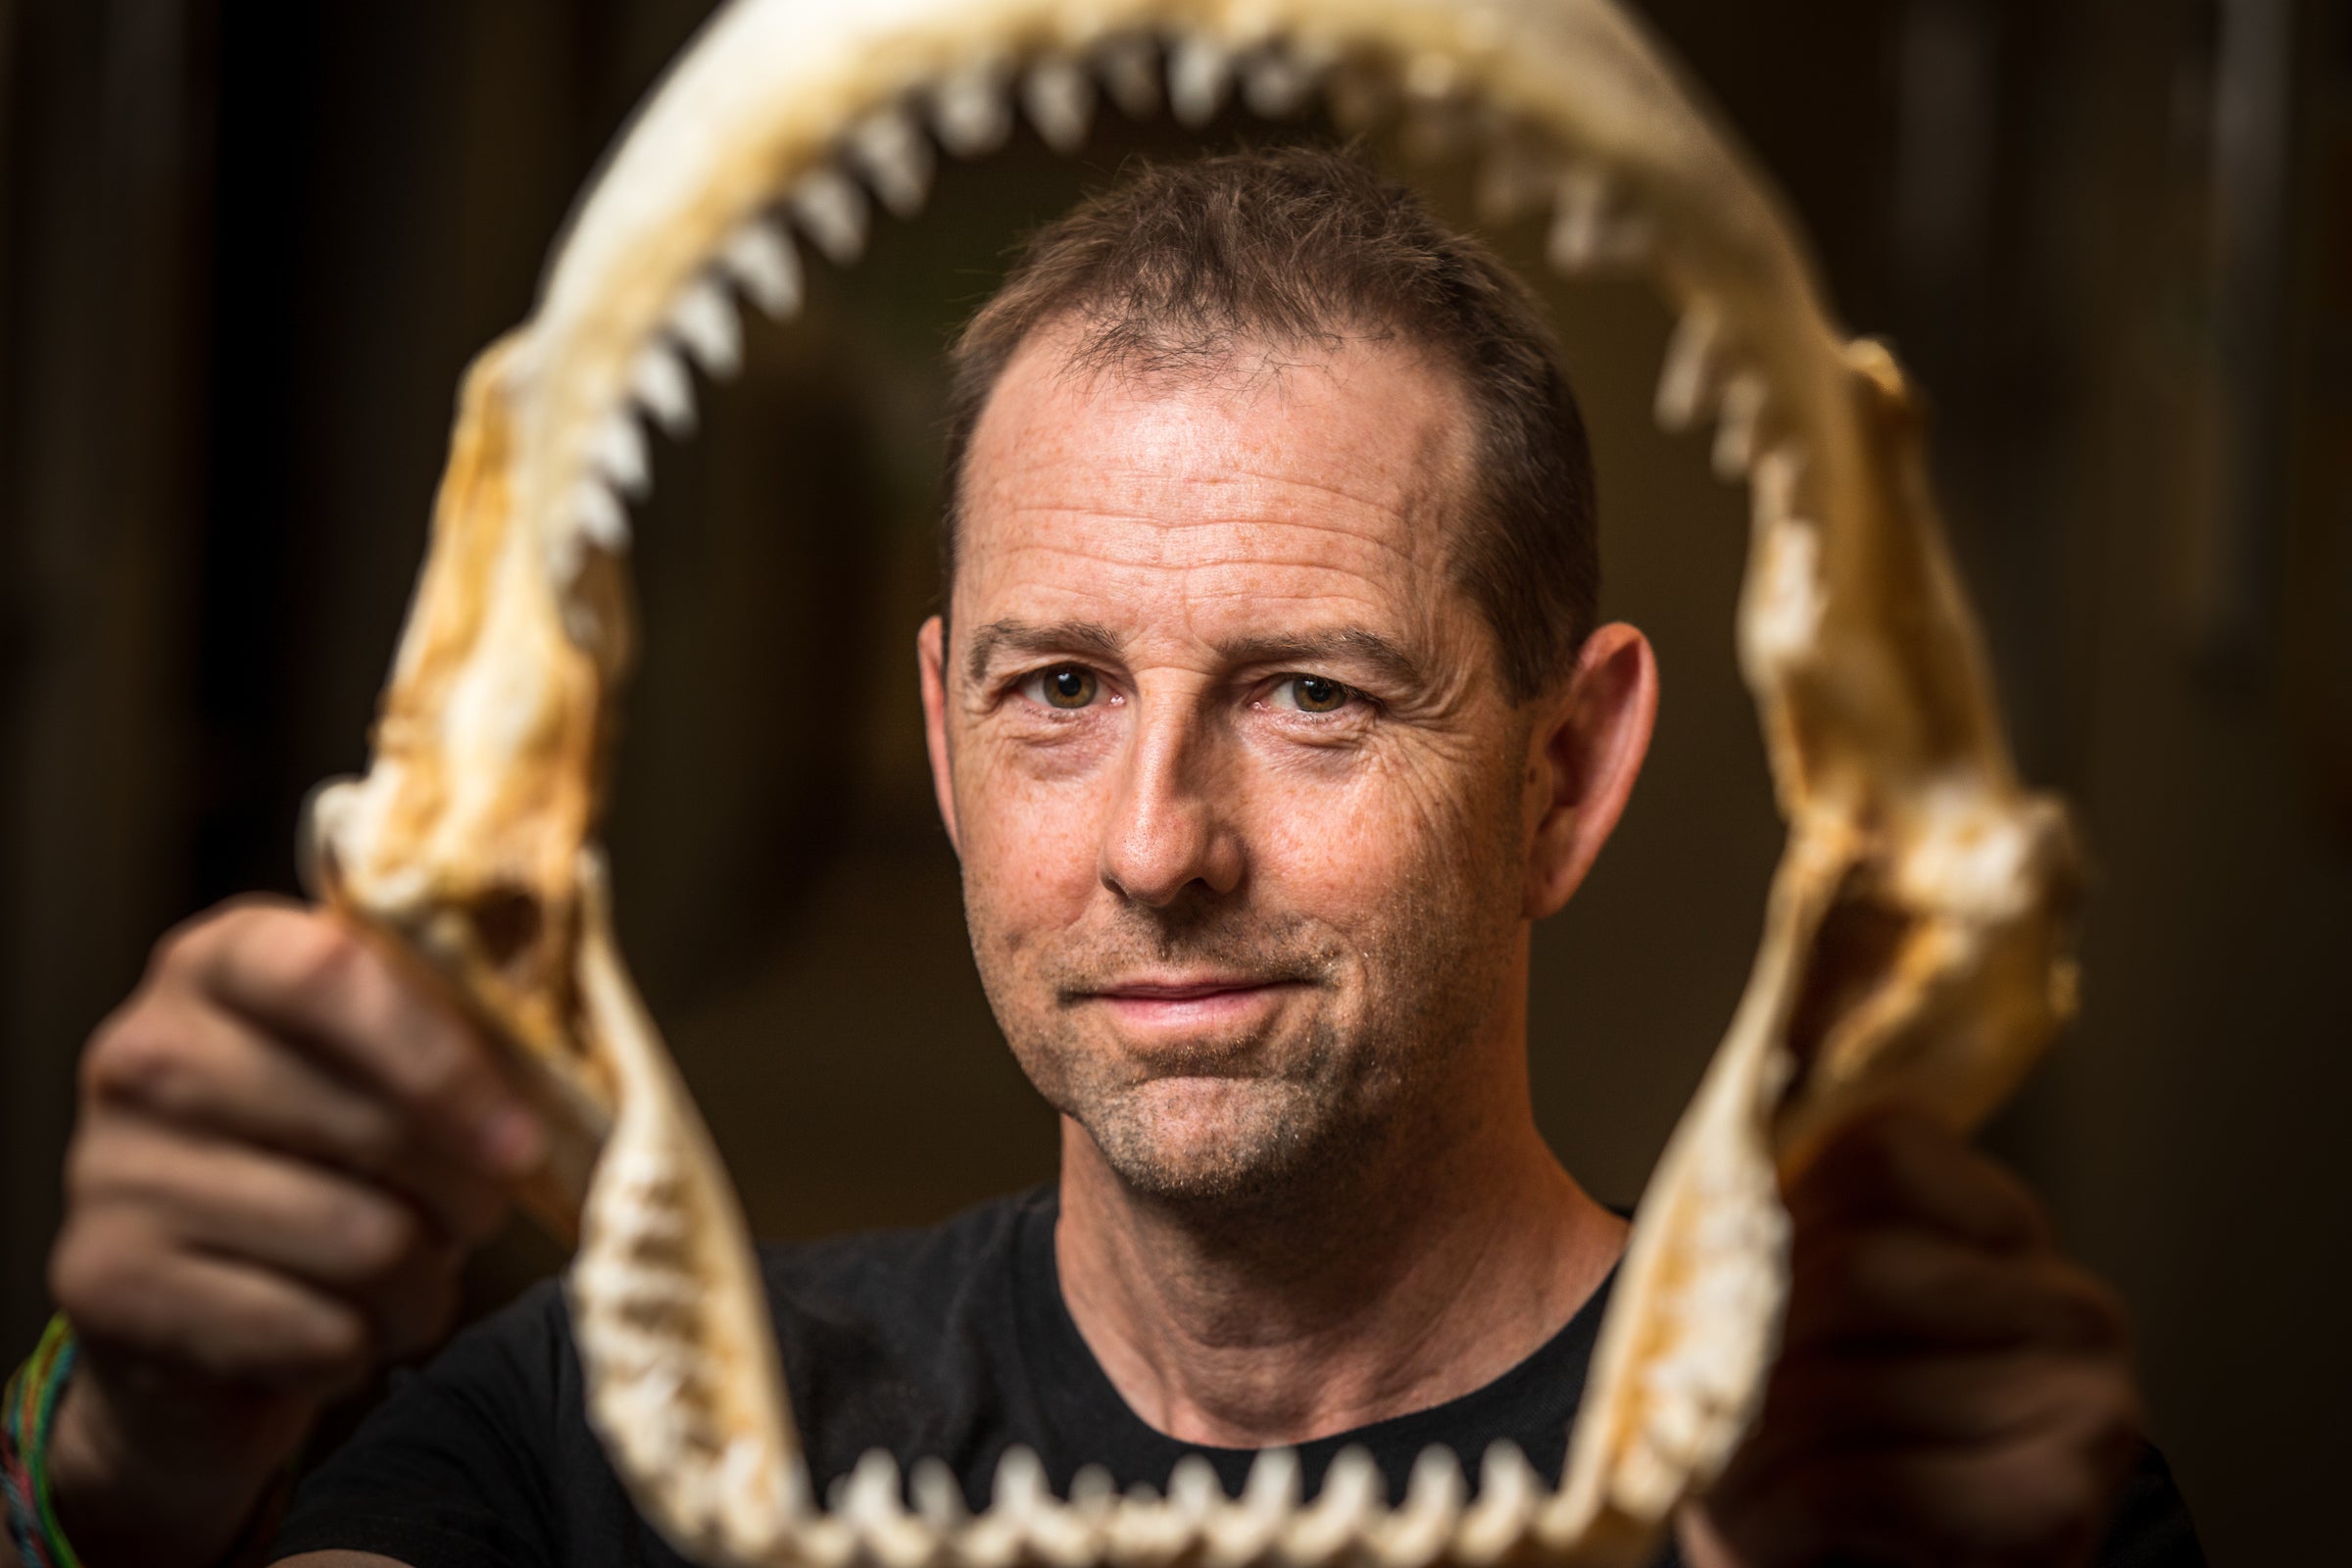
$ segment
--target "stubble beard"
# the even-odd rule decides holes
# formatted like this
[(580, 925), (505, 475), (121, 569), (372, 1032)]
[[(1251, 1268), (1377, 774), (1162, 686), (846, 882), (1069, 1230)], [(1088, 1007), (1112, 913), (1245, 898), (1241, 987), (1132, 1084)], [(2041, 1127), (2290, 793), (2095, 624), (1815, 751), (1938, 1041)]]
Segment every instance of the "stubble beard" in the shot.
[[(1083, 1128), (1108, 1166), (1135, 1197), (1175, 1211), (1210, 1210), (1227, 1219), (1337, 1210), (1375, 1197), (1373, 1189), (1410, 1171), (1415, 1150), (1443, 1148), (1454, 1101), (1447, 1081), (1497, 1001), (1512, 922), (1500, 918), (1496, 891), (1431, 868), (1387, 904), (1384, 917), (1349, 941), (1316, 922), (1240, 906), (1119, 907), (1097, 935), (1070, 937), (1035, 959), (1006, 951), (978, 907), (968, 907), (983, 980), (1017, 1059), (1045, 1100)], [(1087, 991), (1149, 964), (1286, 979), (1301, 990), (1267, 1027), (1154, 1050), (1149, 1062), (1123, 1048), (1098, 1004), (1080, 1000)]]

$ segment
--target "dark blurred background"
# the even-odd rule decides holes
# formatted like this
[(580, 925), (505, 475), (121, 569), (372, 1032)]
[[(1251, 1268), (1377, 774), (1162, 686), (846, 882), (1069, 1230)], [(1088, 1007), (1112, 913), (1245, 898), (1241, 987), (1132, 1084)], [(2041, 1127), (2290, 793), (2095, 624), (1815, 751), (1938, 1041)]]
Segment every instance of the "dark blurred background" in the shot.
[[(2352, 6), (2328, 0), (1654, 0), (1647, 8), (1792, 195), (1849, 322), (1893, 339), (1937, 402), (1936, 469), (2029, 774), (2078, 803), (2099, 866), (2082, 1023), (1989, 1137), (2050, 1199), (2071, 1243), (2134, 1307), (2154, 1419), (2219, 1561), (2260, 1561), (2330, 1540), (2352, 1366), (2339, 1281), (2352, 1235)], [(0, 1363), (36, 1334), (76, 1052), (168, 924), (240, 889), (291, 889), (293, 819), (311, 782), (355, 767), (420, 548), (458, 373), (470, 353), (525, 315), (549, 240), (620, 119), (708, 8), (695, 0), (368, 0), (285, 8), (187, 0), (0, 0)], [(1010, 239), (1139, 149), (1182, 144), (1109, 113), (1084, 159), (1053, 160), (1026, 133), (983, 172), (951, 169), (919, 224), (884, 223), (865, 265), (822, 280), (802, 325), (759, 328), (741, 384), (708, 396), (704, 436), (662, 457), (637, 557), (648, 635), (612, 822), (624, 944), (766, 1235), (918, 1221), (1052, 1172), (1051, 1117), (1010, 1066), (980, 998), (921, 764), (910, 633), (931, 600), (939, 346), (996, 276)], [(1645, 414), (1667, 323), (1645, 292), (1612, 285), (1555, 295), (1602, 466), (1609, 609), (1653, 632), (1667, 696), (1650, 774), (1588, 892), (1541, 933), (1534, 1036), (1542, 1117), (1564, 1157), (1602, 1197), (1629, 1201), (1733, 1010), (1780, 837), (1730, 639), (1745, 507)], [(476, 1269), (483, 1303), (559, 1257), (517, 1233)]]

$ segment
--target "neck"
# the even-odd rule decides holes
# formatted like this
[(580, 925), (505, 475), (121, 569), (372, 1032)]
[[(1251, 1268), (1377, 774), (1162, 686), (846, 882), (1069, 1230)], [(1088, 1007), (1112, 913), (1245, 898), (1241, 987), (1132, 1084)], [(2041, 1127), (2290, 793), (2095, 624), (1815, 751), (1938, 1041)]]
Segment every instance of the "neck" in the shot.
[(1064, 1298), (1082, 1335), (1126, 1402), (1150, 1425), (1183, 1442), (1258, 1448), (1298, 1443), (1432, 1406), (1493, 1382), (1555, 1335), (1604, 1279), (1622, 1248), (1625, 1224), (1585, 1195), (1536, 1132), (1521, 1070), (1491, 1104), (1333, 1179), (1329, 1173), (1243, 1203), (1175, 1204), (1138, 1193), (1110, 1169), (1084, 1129), (1064, 1118), (1056, 1257)]

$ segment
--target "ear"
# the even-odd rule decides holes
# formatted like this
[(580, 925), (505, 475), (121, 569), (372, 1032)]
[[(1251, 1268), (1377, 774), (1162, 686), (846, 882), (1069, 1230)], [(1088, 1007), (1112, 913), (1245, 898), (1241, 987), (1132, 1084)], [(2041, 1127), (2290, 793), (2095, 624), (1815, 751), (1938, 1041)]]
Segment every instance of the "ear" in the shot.
[(923, 622), (917, 633), (917, 652), (926, 744), (937, 804), (950, 841), (960, 858), (960, 841), (956, 818), (947, 733), (947, 710), (945, 631), (942, 617), (934, 613)]
[(1543, 710), (1530, 739), (1529, 805), (1533, 826), (1528, 863), (1525, 913), (1539, 920), (1562, 908), (1581, 884), (1618, 821), (1648, 749), (1656, 711), (1658, 679), (1653, 650), (1642, 633), (1628, 624), (1612, 623), (1595, 629), (1587, 639), (1572, 676)]

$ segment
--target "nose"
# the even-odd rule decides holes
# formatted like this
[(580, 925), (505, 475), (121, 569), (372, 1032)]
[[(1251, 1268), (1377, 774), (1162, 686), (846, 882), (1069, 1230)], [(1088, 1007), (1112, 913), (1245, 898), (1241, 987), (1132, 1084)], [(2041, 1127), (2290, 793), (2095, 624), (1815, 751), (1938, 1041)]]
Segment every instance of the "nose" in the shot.
[(1245, 865), (1244, 846), (1232, 814), (1230, 791), (1220, 789), (1214, 744), (1199, 714), (1173, 709), (1141, 716), (1129, 736), (1102, 842), (1102, 882), (1116, 894), (1151, 907), (1167, 907), (1197, 885), (1214, 896), (1232, 892), (1241, 882)]

